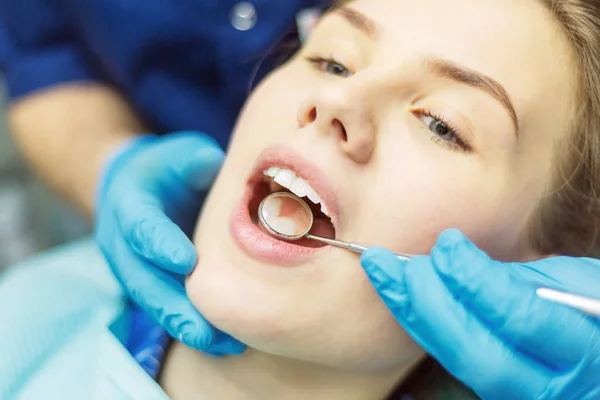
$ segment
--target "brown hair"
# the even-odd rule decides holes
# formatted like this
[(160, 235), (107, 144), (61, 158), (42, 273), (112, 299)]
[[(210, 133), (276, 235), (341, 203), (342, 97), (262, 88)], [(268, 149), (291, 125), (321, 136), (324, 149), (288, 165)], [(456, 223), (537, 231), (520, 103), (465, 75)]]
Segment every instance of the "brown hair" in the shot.
[(574, 52), (576, 67), (574, 71), (577, 97), (575, 106), (577, 111), (573, 117), (570, 134), (557, 146), (561, 149), (556, 151), (557, 159), (554, 172), (554, 186), (551, 192), (541, 203), (536, 217), (532, 225), (531, 237), (534, 244), (544, 254), (559, 254), (575, 256), (600, 256), (600, 238), (597, 233), (600, 221), (600, 23), (600, 0), (541, 0), (548, 8), (561, 26), (569, 41)]

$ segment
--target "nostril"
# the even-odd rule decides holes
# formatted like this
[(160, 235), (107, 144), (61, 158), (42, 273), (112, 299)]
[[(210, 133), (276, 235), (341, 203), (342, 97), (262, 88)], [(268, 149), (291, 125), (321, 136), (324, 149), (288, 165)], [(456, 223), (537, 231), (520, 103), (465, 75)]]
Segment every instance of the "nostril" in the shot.
[(300, 128), (303, 128), (310, 124), (315, 123), (317, 116), (317, 108), (313, 105), (308, 105), (300, 108), (300, 109), (297, 115), (297, 121)]
[(317, 116), (317, 111), (315, 107), (312, 107), (308, 114), (308, 120), (309, 122), (313, 122), (316, 120)]
[(339, 133), (339, 135), (342, 140), (347, 142), (348, 138), (347, 137), (347, 133), (345, 128), (343, 124), (337, 119), (336, 119), (332, 121), (333, 128), (334, 127)]

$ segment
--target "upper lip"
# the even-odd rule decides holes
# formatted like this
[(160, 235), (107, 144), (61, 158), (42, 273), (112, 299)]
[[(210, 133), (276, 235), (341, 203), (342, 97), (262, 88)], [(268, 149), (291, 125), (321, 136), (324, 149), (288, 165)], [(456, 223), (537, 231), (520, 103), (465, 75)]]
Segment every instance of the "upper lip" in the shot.
[(281, 145), (276, 145), (267, 148), (258, 157), (252, 172), (250, 176), (249, 183), (255, 183), (259, 181), (263, 178), (263, 171), (271, 167), (278, 167), (288, 169), (293, 171), (306, 182), (316, 191), (322, 202), (327, 208), (331, 217), (331, 222), (335, 228), (339, 219), (339, 206), (335, 192), (329, 180), (323, 171), (314, 164), (308, 161), (297, 152), (289, 147)]

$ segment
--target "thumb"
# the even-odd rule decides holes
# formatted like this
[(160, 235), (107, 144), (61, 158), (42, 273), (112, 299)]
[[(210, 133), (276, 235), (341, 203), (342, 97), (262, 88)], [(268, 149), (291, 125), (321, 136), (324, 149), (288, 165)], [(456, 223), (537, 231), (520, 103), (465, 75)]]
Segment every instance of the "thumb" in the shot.
[(180, 132), (172, 135), (172, 139), (173, 149), (169, 149), (169, 153), (176, 157), (171, 168), (173, 173), (177, 177), (187, 186), (193, 189), (200, 190), (206, 190), (215, 178), (220, 170), (225, 157), (225, 154), (216, 141), (208, 136), (197, 132)]

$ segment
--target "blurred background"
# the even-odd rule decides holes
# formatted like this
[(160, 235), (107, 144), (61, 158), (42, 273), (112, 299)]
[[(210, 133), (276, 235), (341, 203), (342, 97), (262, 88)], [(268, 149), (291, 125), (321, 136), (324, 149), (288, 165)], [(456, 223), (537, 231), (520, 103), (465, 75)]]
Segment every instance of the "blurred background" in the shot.
[(6, 106), (4, 86), (0, 75), (0, 269), (17, 262), (38, 252), (91, 234), (91, 228), (66, 204), (54, 195), (46, 188), (30, 173), (18, 154), (8, 132), (5, 115)]

